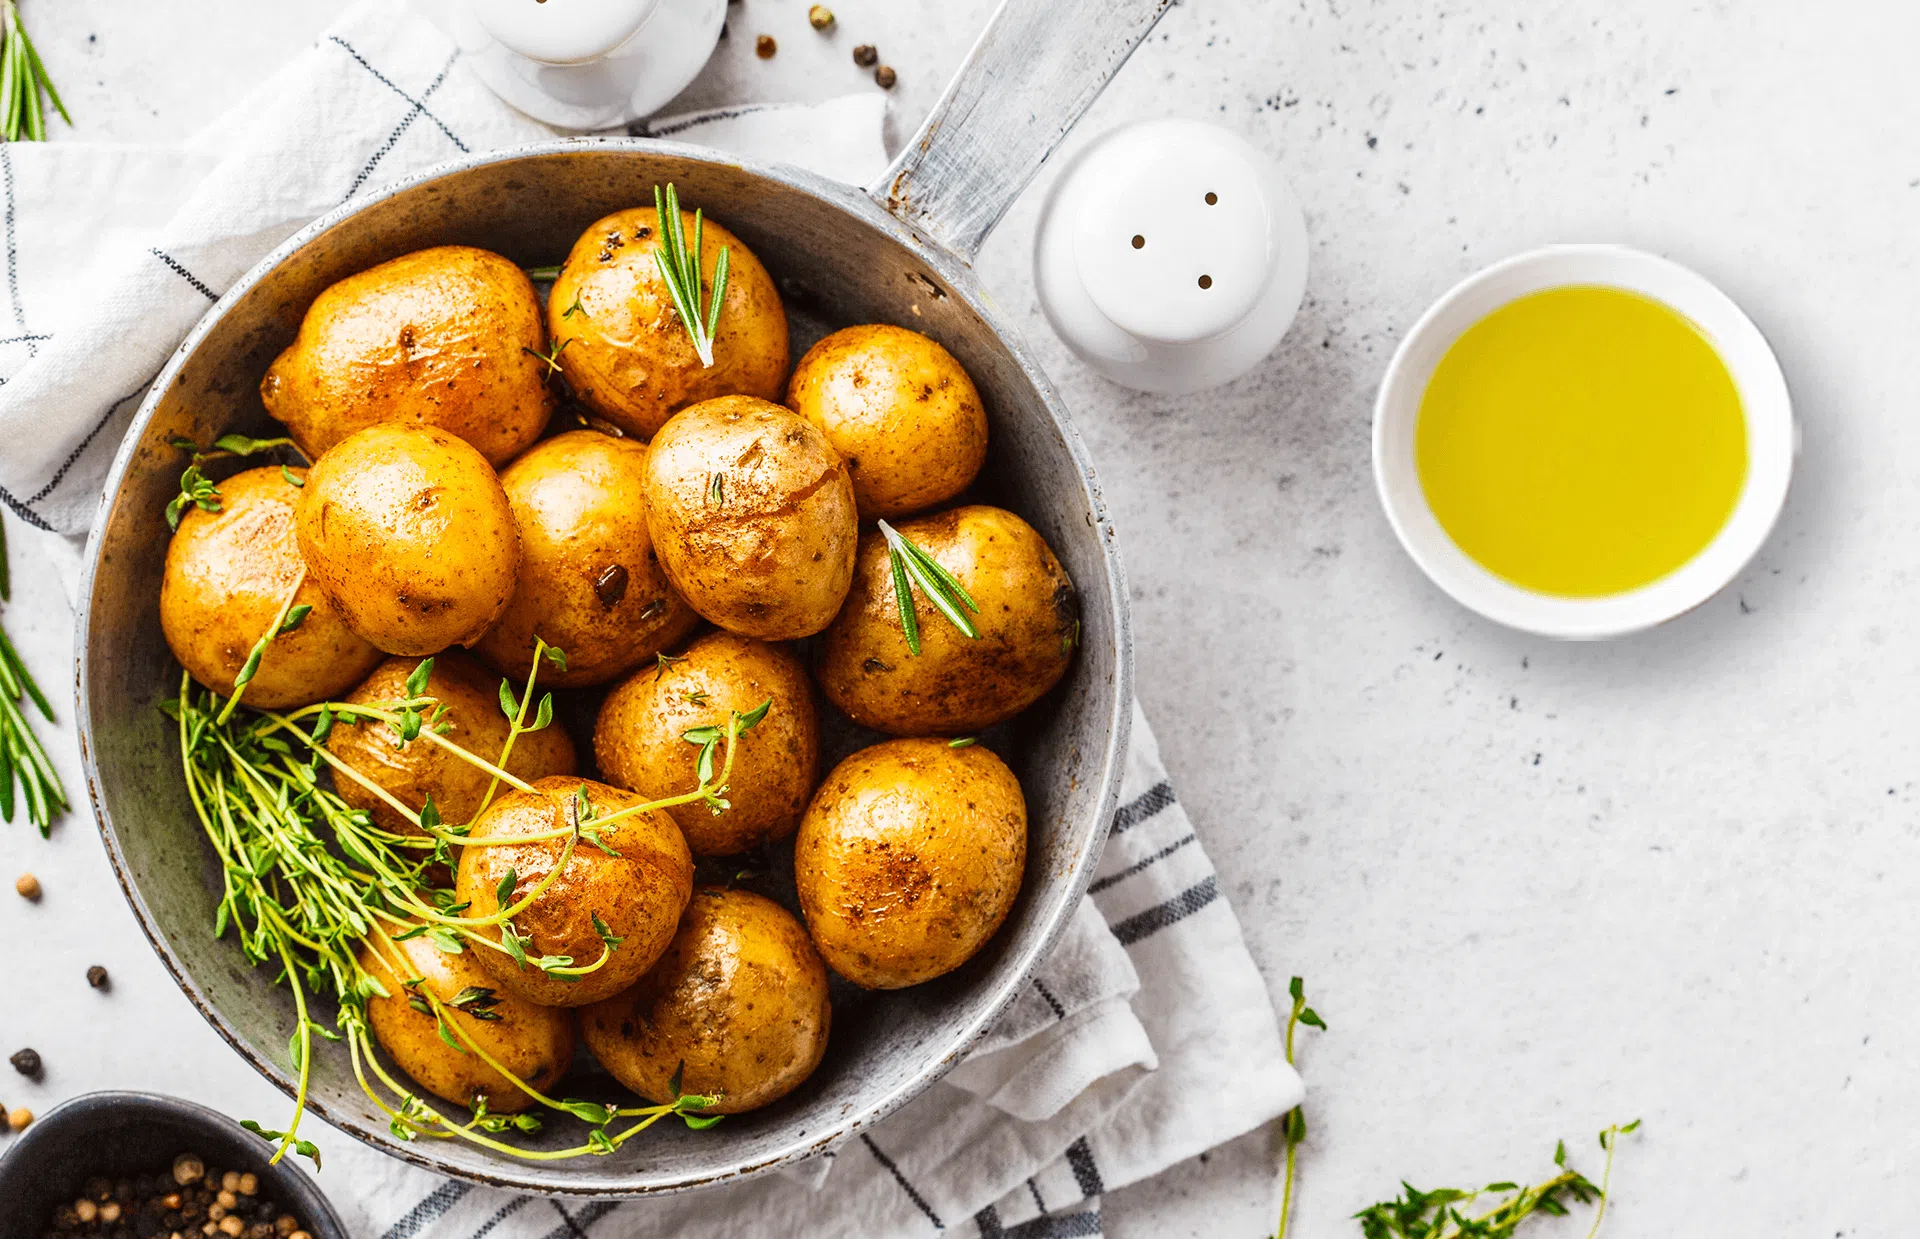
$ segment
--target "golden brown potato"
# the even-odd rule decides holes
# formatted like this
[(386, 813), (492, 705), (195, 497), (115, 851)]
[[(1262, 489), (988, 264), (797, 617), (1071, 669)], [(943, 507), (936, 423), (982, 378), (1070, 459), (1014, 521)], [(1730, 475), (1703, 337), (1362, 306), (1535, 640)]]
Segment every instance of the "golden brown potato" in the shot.
[[(160, 600), (161, 629), (175, 657), (197, 682), (227, 697), (254, 646), (273, 624), (303, 567), (294, 529), (295, 502), (299, 493), (277, 466), (247, 470), (219, 483), (221, 511), (188, 508), (167, 550)], [(378, 649), (351, 631), (316, 583), (310, 579), (300, 584), (292, 605), (312, 608), (296, 629), (271, 641), (243, 697), (249, 705), (270, 709), (297, 707), (344, 692), (381, 658)]]
[(766, 640), (784, 640), (810, 635), (826, 627), (847, 596), (858, 539), (858, 520), (847, 468), (819, 430), (784, 407), (750, 397), (730, 396), (701, 403), (678, 414), (655, 438), (647, 463), (646, 511), (654, 547), (669, 579), (697, 612), (723, 629)]
[(826, 970), (801, 923), (780, 905), (755, 893), (709, 887), (696, 891), (673, 942), (659, 962), (633, 988), (580, 1012), (583, 1037), (602, 1065), (622, 1083), (655, 1105), (676, 1100), (671, 1083), (680, 1074), (680, 1093), (723, 1096), (707, 1113), (737, 1114), (763, 1106), (794, 1090), (815, 1069), (824, 1053), (831, 1017)]
[[(478, 812), (491, 777), (433, 742), (418, 737), (402, 747), (390, 725), (339, 716), (326, 742), (331, 755), (417, 812), (430, 794), (443, 823), (467, 823)], [(426, 689), (445, 709), (446, 739), (491, 763), (498, 763), (510, 725), (500, 706), (497, 679), (463, 652), (452, 650), (436, 656)], [(574, 745), (563, 727), (551, 722), (547, 727), (517, 736), (505, 769), (528, 782), (577, 770)], [(350, 703), (367, 705), (406, 699), (406, 682), (421, 660), (389, 657), (344, 699)], [(335, 776), (337, 793), (351, 806), (369, 811), (379, 827), (398, 833), (411, 832), (412, 825), (380, 797), (348, 775)], [(530, 710), (526, 724), (536, 721)], [(503, 785), (495, 795), (511, 789)]]
[(820, 429), (848, 465), (861, 518), (895, 518), (957, 497), (972, 481), (986, 457), (988, 428), (984, 407), (968, 374), (944, 348), (926, 336), (894, 325), (851, 326), (822, 338), (802, 358), (790, 380), (785, 403)]
[(492, 468), (476, 450), (448, 432), (433, 428), (375, 425), (350, 436), (319, 458), (301, 491), (296, 510), (299, 547), (313, 579), (355, 632), (391, 655), (422, 655), (473, 642), (499, 617), (514, 594), (521, 560), (520, 540), (507, 499)]
[[(696, 855), (728, 855), (792, 836), (818, 776), (818, 723), (811, 685), (801, 661), (786, 649), (728, 633), (709, 633), (662, 666), (642, 668), (616, 687), (603, 703), (594, 732), (595, 757), (602, 774), (612, 782), (658, 800), (697, 788), (700, 746), (684, 739), (686, 731), (711, 725), (724, 729), (730, 711), (745, 715), (767, 701), (772, 703), (765, 717), (741, 737), (725, 795), (732, 807), (717, 816), (702, 802), (668, 809)], [(715, 762), (724, 761), (724, 741)]]
[(997, 931), (1013, 904), (1022, 882), (1026, 850), (1026, 805), (1016, 777), (996, 755), (978, 744), (953, 749), (945, 740), (891, 740), (854, 753), (830, 772), (806, 813), (795, 841), (795, 873), (800, 904), (811, 934), (826, 962), (842, 977), (868, 989), (901, 989), (943, 975), (964, 963)]
[(516, 591), (505, 612), (473, 648), (492, 667), (519, 680), (530, 672), (536, 635), (565, 652), (566, 668), (543, 667), (540, 678), (555, 687), (603, 683), (642, 663), (686, 635), (699, 619), (669, 583), (652, 549), (646, 523), (643, 486), (647, 447), (640, 442), (582, 429), (544, 440), (516, 460), (499, 476), (520, 533), (524, 558)]
[(497, 467), (537, 440), (556, 404), (541, 357), (546, 345), (542, 312), (534, 287), (522, 269), (498, 254), (465, 246), (443, 246), (407, 254), (342, 280), (323, 291), (308, 310), (296, 339), (270, 366), (259, 389), (268, 412), (283, 423), (303, 453), (313, 460), (356, 431), (379, 422), (437, 426), (470, 443)]
[[(525, 898), (560, 865), (567, 839), (558, 837), (522, 843), (486, 844), (482, 840), (540, 834), (579, 827), (596, 831), (614, 855), (582, 837), (552, 883), (513, 922), (529, 962), (523, 966), (499, 951), (483, 948), (478, 956), (483, 966), (507, 992), (547, 1006), (579, 1006), (596, 1002), (630, 986), (666, 949), (692, 893), (692, 859), (679, 829), (664, 812), (643, 810), (600, 827), (597, 822), (646, 802), (641, 796), (604, 784), (572, 777), (551, 777), (534, 782), (532, 792), (515, 792), (499, 798), (475, 822), (461, 853), (455, 888), (461, 902), (470, 903), (469, 917), (488, 917), (500, 910), (499, 888), (511, 870), (516, 879), (507, 907)], [(570, 957), (575, 968), (595, 968), (570, 980), (536, 967), (532, 960), (557, 956)], [(605, 951), (594, 917), (621, 943), (600, 963)], [(575, 795), (584, 787), (588, 803), (587, 816), (579, 814)]]
[(974, 504), (904, 522), (896, 528), (955, 577), (980, 608), (969, 615), (980, 636), (970, 639), (934, 609), (917, 585), (912, 589), (921, 645), (920, 655), (911, 654), (902, 629), (886, 543), (878, 530), (862, 536), (853, 586), (846, 604), (823, 638), (818, 671), (821, 689), (838, 708), (862, 724), (893, 735), (956, 735), (969, 733), (1014, 716), (1050, 689), (1066, 671), (1079, 636), (1078, 603), (1073, 586), (1045, 541), (1020, 517), (998, 508)]
[(537, 1104), (523, 1090), (472, 1052), (453, 1049), (439, 1036), (437, 1017), (410, 1007), (405, 982), (416, 977), (445, 1005), (470, 986), (487, 990), (495, 1002), (484, 1008), (497, 1018), (484, 1020), (448, 1007), (447, 1018), (506, 1069), (539, 1091), (550, 1089), (568, 1070), (576, 1038), (573, 1013), (496, 992), (494, 981), (478, 963), (479, 948), (470, 947), (459, 955), (447, 955), (424, 936), (393, 944), (404, 960), (398, 976), (389, 955), (362, 948), (360, 966), (389, 992), (367, 1000), (368, 1021), (379, 1044), (403, 1071), (432, 1094), (461, 1106), (470, 1106), (476, 1095), (484, 1093), (490, 1112), (517, 1113)]
[[(729, 249), (729, 276), (714, 341), (714, 365), (705, 368), (676, 312), (654, 256), (660, 244), (656, 209), (647, 207), (619, 211), (594, 223), (577, 240), (548, 296), (548, 318), (561, 369), (578, 398), (606, 419), (631, 434), (649, 439), (680, 409), (718, 396), (740, 394), (778, 400), (789, 362), (787, 321), (772, 278), (751, 251), (736, 237), (711, 219), (705, 220), (702, 248), (703, 299), (709, 306), (720, 249)], [(689, 253), (693, 244), (694, 214), (681, 211)]]

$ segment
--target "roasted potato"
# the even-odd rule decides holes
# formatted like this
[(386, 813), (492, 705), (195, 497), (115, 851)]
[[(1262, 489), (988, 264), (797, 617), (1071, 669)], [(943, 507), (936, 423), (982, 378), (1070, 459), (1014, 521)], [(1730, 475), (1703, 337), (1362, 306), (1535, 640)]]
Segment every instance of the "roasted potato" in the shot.
[(968, 960), (1000, 927), (1019, 892), (1025, 863), (1027, 815), (1021, 788), (1006, 764), (982, 745), (953, 748), (944, 739), (891, 740), (854, 753), (828, 774), (804, 817), (795, 841), (794, 864), (800, 904), (813, 940), (830, 967), (841, 976), (867, 989), (901, 989), (945, 974)]
[[(200, 684), (229, 697), (255, 643), (271, 629), (303, 567), (294, 527), (295, 502), (300, 492), (276, 467), (250, 469), (219, 483), (220, 511), (188, 508), (168, 548), (161, 589), (160, 616), (163, 634), (176, 659)], [(301, 582), (291, 605), (311, 608), (295, 629), (272, 640), (245, 692), (246, 703), (271, 710), (297, 707), (344, 692), (382, 657), (375, 647), (352, 631), (315, 581)]]
[[(702, 297), (709, 305), (720, 249), (729, 250), (729, 273), (715, 334), (712, 366), (703, 366), (654, 259), (660, 245), (656, 209), (645, 207), (615, 212), (591, 225), (576, 242), (548, 296), (548, 320), (560, 367), (577, 397), (613, 425), (642, 438), (650, 438), (680, 409), (714, 397), (737, 394), (779, 400), (789, 361), (787, 322), (776, 288), (766, 269), (739, 239), (711, 219), (704, 220), (701, 251)], [(688, 252), (694, 241), (694, 214), (681, 211)]]
[[(594, 733), (594, 751), (601, 773), (612, 782), (658, 800), (697, 788), (700, 746), (684, 739), (686, 731), (711, 725), (724, 729), (730, 711), (745, 715), (770, 699), (767, 716), (741, 736), (726, 794), (730, 809), (716, 816), (703, 802), (668, 809), (696, 855), (727, 855), (792, 836), (818, 776), (818, 724), (811, 684), (799, 659), (785, 649), (728, 633), (709, 633), (663, 664), (638, 670), (609, 693), (600, 710)], [(724, 741), (715, 761), (724, 761)]]
[[(359, 965), (388, 991), (367, 1000), (368, 1021), (377, 1041), (397, 1066), (427, 1091), (459, 1106), (469, 1107), (477, 1095), (484, 1094), (490, 1112), (520, 1113), (537, 1103), (520, 1088), (468, 1049), (456, 1049), (441, 1039), (437, 1017), (410, 1007), (406, 982), (416, 978), (446, 1005), (470, 987), (489, 991), (479, 1009), (494, 1017), (483, 1019), (457, 1009), (448, 1009), (446, 1018), (500, 1064), (537, 1090), (547, 1091), (567, 1072), (577, 1037), (573, 1013), (495, 992), (495, 981), (480, 967), (475, 947), (456, 955), (446, 954), (424, 936), (394, 943), (387, 955), (363, 947)], [(397, 976), (391, 953), (405, 957)]]
[(988, 426), (984, 408), (973, 382), (957, 361), (934, 340), (905, 328), (880, 324), (848, 327), (822, 338), (802, 357), (788, 384), (786, 403), (821, 430), (848, 465), (861, 518), (893, 518), (927, 508), (957, 497), (972, 481), (986, 459)]
[[(328, 751), (350, 769), (418, 812), (430, 795), (443, 823), (468, 823), (479, 810), (491, 777), (439, 745), (420, 737), (402, 746), (390, 725), (340, 715), (326, 740)], [(498, 680), (462, 651), (450, 650), (436, 657), (425, 688), (446, 711), (440, 722), (449, 727), (444, 738), (491, 763), (499, 762), (510, 724), (499, 703)], [(505, 769), (528, 782), (577, 770), (574, 745), (562, 725), (554, 724), (517, 736)], [(407, 681), (421, 660), (389, 657), (344, 699), (362, 705), (405, 700)], [(396, 833), (412, 832), (413, 826), (386, 801), (349, 775), (335, 773), (335, 790), (349, 805), (369, 811), (378, 826)], [(503, 784), (495, 795), (511, 789)]]
[(780, 905), (755, 893), (709, 887), (696, 891), (672, 943), (657, 964), (631, 989), (581, 1011), (582, 1035), (600, 1063), (623, 1084), (654, 1104), (674, 1102), (673, 1077), (680, 1075), (679, 1093), (723, 1097), (708, 1113), (737, 1114), (763, 1106), (794, 1090), (816, 1068), (825, 1050), (831, 1016), (826, 969), (802, 925)]
[(268, 413), (284, 423), (301, 451), (313, 460), (358, 430), (381, 422), (436, 426), (470, 443), (495, 466), (503, 464), (538, 439), (556, 404), (540, 354), (547, 348), (541, 307), (532, 283), (520, 268), (499, 254), (465, 246), (443, 246), (407, 254), (342, 280), (323, 291), (306, 313), (296, 340), (271, 364), (259, 388)]
[(555, 686), (591, 685), (613, 679), (686, 636), (699, 619), (668, 582), (649, 541), (643, 493), (646, 445), (589, 430), (577, 430), (546, 439), (513, 462), (499, 477), (521, 536), (523, 559), (516, 592), (504, 613), (473, 647), (492, 668), (518, 679), (530, 671), (536, 635), (565, 652), (565, 668), (543, 667), (540, 678)]
[(438, 428), (377, 425), (357, 432), (330, 449), (312, 468), (296, 507), (298, 544), (310, 574), (353, 631), (391, 655), (422, 655), (475, 642), (506, 608), (514, 593), (521, 560), (520, 540), (508, 501), (492, 468), (474, 447)]
[(1018, 516), (998, 508), (973, 504), (903, 522), (897, 530), (953, 575), (979, 607), (967, 615), (979, 633), (970, 639), (934, 609), (917, 585), (912, 590), (922, 652), (912, 655), (902, 628), (887, 544), (878, 530), (862, 536), (851, 593), (820, 646), (818, 681), (827, 698), (857, 722), (893, 735), (960, 735), (1012, 717), (1043, 695), (1066, 671), (1079, 638), (1078, 600), (1072, 584), (1043, 538)]
[(847, 596), (858, 539), (858, 520), (847, 467), (817, 428), (781, 406), (747, 396), (728, 396), (698, 404), (675, 416), (656, 436), (647, 463), (646, 506), (653, 545), (670, 580), (699, 615), (730, 631), (768, 641), (808, 636), (826, 627)]
[[(480, 962), (505, 991), (550, 1006), (582, 1006), (623, 991), (653, 965), (671, 941), (692, 892), (692, 858), (677, 826), (663, 811), (641, 811), (602, 827), (595, 823), (646, 801), (632, 792), (575, 777), (550, 777), (495, 800), (473, 825), (460, 857), (454, 889), (472, 917), (489, 917), (500, 910), (502, 883), (513, 876), (506, 907), (525, 898), (560, 865), (568, 840), (559, 836), (522, 843), (488, 843), (484, 841), (576, 829), (599, 834), (609, 852), (582, 835), (555, 878), (513, 922), (529, 962), (523, 965), (499, 951), (482, 948)], [(537, 967), (532, 960), (568, 956), (576, 968), (593, 969), (566, 979)], [(619, 944), (609, 954), (595, 918)], [(583, 814), (577, 799), (583, 792), (588, 806)]]

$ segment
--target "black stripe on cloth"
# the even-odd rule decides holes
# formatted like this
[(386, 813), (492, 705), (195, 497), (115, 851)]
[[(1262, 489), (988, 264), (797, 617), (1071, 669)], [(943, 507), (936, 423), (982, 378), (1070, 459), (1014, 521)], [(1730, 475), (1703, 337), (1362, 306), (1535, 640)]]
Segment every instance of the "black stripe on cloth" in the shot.
[(1065, 1020), (1066, 1016), (1066, 1011), (1063, 1005), (1041, 980), (1037, 977), (1032, 977), (1031, 982), (1045, 1000), (1054, 1013), (1057, 1019)]
[(1041, 1217), (1015, 1227), (1005, 1232), (1006, 1239), (1098, 1239), (1103, 1233), (1099, 1210), (1087, 1210), (1071, 1214)]
[[(0, 503), (3, 503), (25, 522), (43, 531), (52, 532), (53, 526), (0, 486)], [(0, 144), (2, 150), (4, 144)]]
[(1140, 872), (1182, 848), (1197, 841), (1196, 836), (1190, 833), (1148, 857), (1134, 863), (1123, 870), (1093, 883), (1088, 889), (1088, 894), (1096, 894)]
[(1038, 1211), (1042, 1214), (1047, 1213), (1047, 1208), (1034, 1178), (1030, 1176), (1026, 1181), (1026, 1185)]
[(550, 1200), (549, 1203), (562, 1220), (562, 1225), (548, 1232), (542, 1239), (587, 1239), (586, 1227), (612, 1211), (616, 1206), (610, 1202), (595, 1202), (585, 1205), (578, 1214), (569, 1214), (559, 1202)]
[[(337, 35), (331, 35), (330, 40), (341, 47), (374, 77), (403, 98), (434, 123), (461, 153), (470, 153), (469, 147), (451, 130), (445, 122), (424, 105), (425, 94), (431, 94), (431, 87), (419, 100), (413, 97), (376, 69), (353, 47)], [(448, 62), (448, 68), (458, 56), (457, 52)], [(445, 76), (447, 69), (443, 68), (441, 78)], [(439, 84), (440, 79), (436, 79), (435, 86)]]
[(1149, 819), (1177, 801), (1169, 781), (1162, 780), (1151, 787), (1134, 800), (1120, 807), (1115, 813), (1109, 834), (1117, 835), (1144, 821)]
[(1090, 1199), (1100, 1196), (1104, 1190), (1103, 1182), (1086, 1137), (1082, 1136), (1070, 1145), (1066, 1152), (1066, 1157), (1082, 1195)]
[(192, 274), (183, 264), (157, 247), (153, 247), (149, 251), (210, 301), (218, 302), (218, 295), (207, 285)]
[[(4, 215), (7, 279), (11, 310), (16, 323), (22, 333), (30, 332), (25, 316), (18, 278), (15, 183), (10, 154), (4, 144), (0, 144), (0, 180), (4, 181), (5, 208)], [(29, 357), (37, 357), (37, 344), (29, 339)]]
[[(417, 117), (427, 112), (423, 102), (416, 102), (413, 108), (408, 111), (387, 138), (355, 176), (343, 197), (343, 201), (351, 198), (371, 176), (381, 161), (395, 146)], [(456, 50), (438, 75), (422, 94), (421, 100), (428, 98), (440, 87), (460, 53)]]
[(6, 338), (0, 338), (0, 345), (6, 345), (27, 342), (37, 342), (52, 339), (51, 335), (45, 334), (34, 334), (30, 333)]
[(666, 137), (706, 123), (730, 119), (763, 111), (789, 106), (784, 104), (758, 104), (707, 112), (661, 125), (657, 127), (644, 120), (637, 123), (628, 136), (635, 136), (659, 138)]
[(912, 1202), (928, 1219), (936, 1230), (944, 1231), (944, 1223), (926, 1201), (908, 1180), (893, 1161), (883, 1153), (867, 1134), (863, 1133), (860, 1138), (876, 1159), (894, 1178)]
[[(92, 442), (123, 406), (149, 388), (158, 376), (158, 370), (138, 388), (113, 402), (57, 470), (49, 482), (25, 501), (29, 504), (38, 503), (53, 492)], [(20, 506), (8, 500), (10, 506), (25, 515)], [(38, 517), (28, 516), (30, 520), (38, 521)], [(41, 528), (52, 528), (42, 523)]]
[(1216, 901), (1219, 896), (1217, 875), (1210, 875), (1204, 880), (1163, 903), (1111, 926), (1113, 933), (1123, 946), (1130, 946), (1187, 917)]
[(471, 1184), (449, 1181), (442, 1184), (417, 1204), (384, 1233), (382, 1239), (410, 1239), (443, 1215), (472, 1189)]
[(491, 1232), (510, 1216), (533, 1202), (534, 1198), (530, 1196), (520, 1196), (510, 1201), (496, 1212), (466, 1239), (482, 1239)]
[(982, 1239), (1004, 1239), (1006, 1232), (995, 1207), (990, 1204), (975, 1214), (973, 1219)]

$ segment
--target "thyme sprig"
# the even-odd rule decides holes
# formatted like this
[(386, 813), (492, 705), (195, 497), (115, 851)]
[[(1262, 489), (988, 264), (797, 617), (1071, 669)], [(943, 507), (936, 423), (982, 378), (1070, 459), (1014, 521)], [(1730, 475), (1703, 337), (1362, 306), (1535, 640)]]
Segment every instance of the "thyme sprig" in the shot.
[[(29, 819), (47, 838), (53, 820), (69, 808), (63, 783), (51, 763), (21, 704), (29, 700), (49, 724), (56, 722), (51, 706), (3, 629), (0, 629), (0, 819), (12, 822), (15, 804), (16, 782)], [(0, 523), (0, 601), (10, 601), (10, 577), (4, 527)]]
[(912, 586), (917, 585), (935, 609), (966, 637), (978, 640), (978, 631), (964, 611), (979, 613), (979, 607), (956, 578), (926, 552), (883, 519), (877, 524), (888, 546), (893, 586), (903, 631), (911, 654), (917, 657), (921, 652), (919, 624), (912, 598)]
[(695, 209), (692, 250), (687, 247), (677, 190), (673, 183), (653, 187), (661, 240), (654, 252), (655, 262), (676, 310), (705, 369), (714, 366), (714, 338), (727, 287), (731, 248), (723, 245), (718, 253), (709, 302), (703, 306), (702, 250), (703, 246), (703, 209)]
[(7, 141), (31, 140), (42, 141), (46, 138), (46, 114), (42, 94), (70, 127), (72, 121), (22, 21), (16, 0), (4, 0), (4, 9), (0, 11), (0, 135)]
[[(1284, 1145), (1284, 1171), (1281, 1208), (1275, 1239), (1285, 1239), (1290, 1217), (1298, 1147), (1305, 1139), (1307, 1132), (1302, 1105), (1292, 1109), (1283, 1117), (1281, 1135)], [(1287, 1064), (1295, 1063), (1295, 1038), (1298, 1027), (1303, 1025), (1325, 1031), (1327, 1027), (1322, 1018), (1305, 1002), (1303, 978), (1294, 975), (1288, 984), (1291, 1006), (1284, 1033), (1284, 1051)]]
[[(169, 528), (176, 531), (187, 508), (192, 507), (211, 513), (222, 512), (221, 496), (217, 486), (201, 469), (202, 465), (215, 460), (249, 456), (284, 446), (294, 446), (291, 438), (255, 439), (241, 434), (228, 434), (218, 438), (212, 448), (202, 451), (193, 440), (182, 436), (171, 437), (168, 441), (171, 446), (190, 453), (191, 459), (180, 480), (180, 491), (166, 506), (165, 515)], [(296, 488), (305, 484), (282, 465), (283, 477)]]
[[(1447, 1188), (1424, 1191), (1402, 1182), (1403, 1194), (1394, 1200), (1377, 1203), (1355, 1215), (1366, 1239), (1508, 1239), (1525, 1219), (1537, 1213), (1553, 1216), (1567, 1216), (1569, 1200), (1578, 1204), (1600, 1203), (1586, 1238), (1594, 1239), (1604, 1218), (1614, 1154), (1619, 1138), (1639, 1128), (1639, 1120), (1611, 1126), (1599, 1133), (1599, 1144), (1606, 1154), (1602, 1180), (1597, 1185), (1570, 1166), (1564, 1141), (1558, 1143), (1553, 1160), (1559, 1172), (1541, 1183), (1527, 1186), (1505, 1180), (1476, 1189)], [(1490, 1209), (1476, 1213), (1471, 1210), (1481, 1196), (1511, 1192)]]

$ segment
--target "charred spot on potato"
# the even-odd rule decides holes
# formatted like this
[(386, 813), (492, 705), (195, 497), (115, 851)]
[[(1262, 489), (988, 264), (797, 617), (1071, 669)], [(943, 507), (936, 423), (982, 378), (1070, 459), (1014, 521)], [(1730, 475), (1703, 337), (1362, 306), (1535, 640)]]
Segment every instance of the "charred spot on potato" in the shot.
[(1079, 621), (1079, 611), (1077, 594), (1070, 583), (1062, 582), (1053, 592), (1051, 603), (1058, 622), (1063, 630), (1077, 629)]
[(594, 583), (595, 594), (604, 608), (611, 609), (623, 599), (628, 589), (630, 578), (628, 571), (623, 565), (614, 564), (606, 567), (596, 577)]

